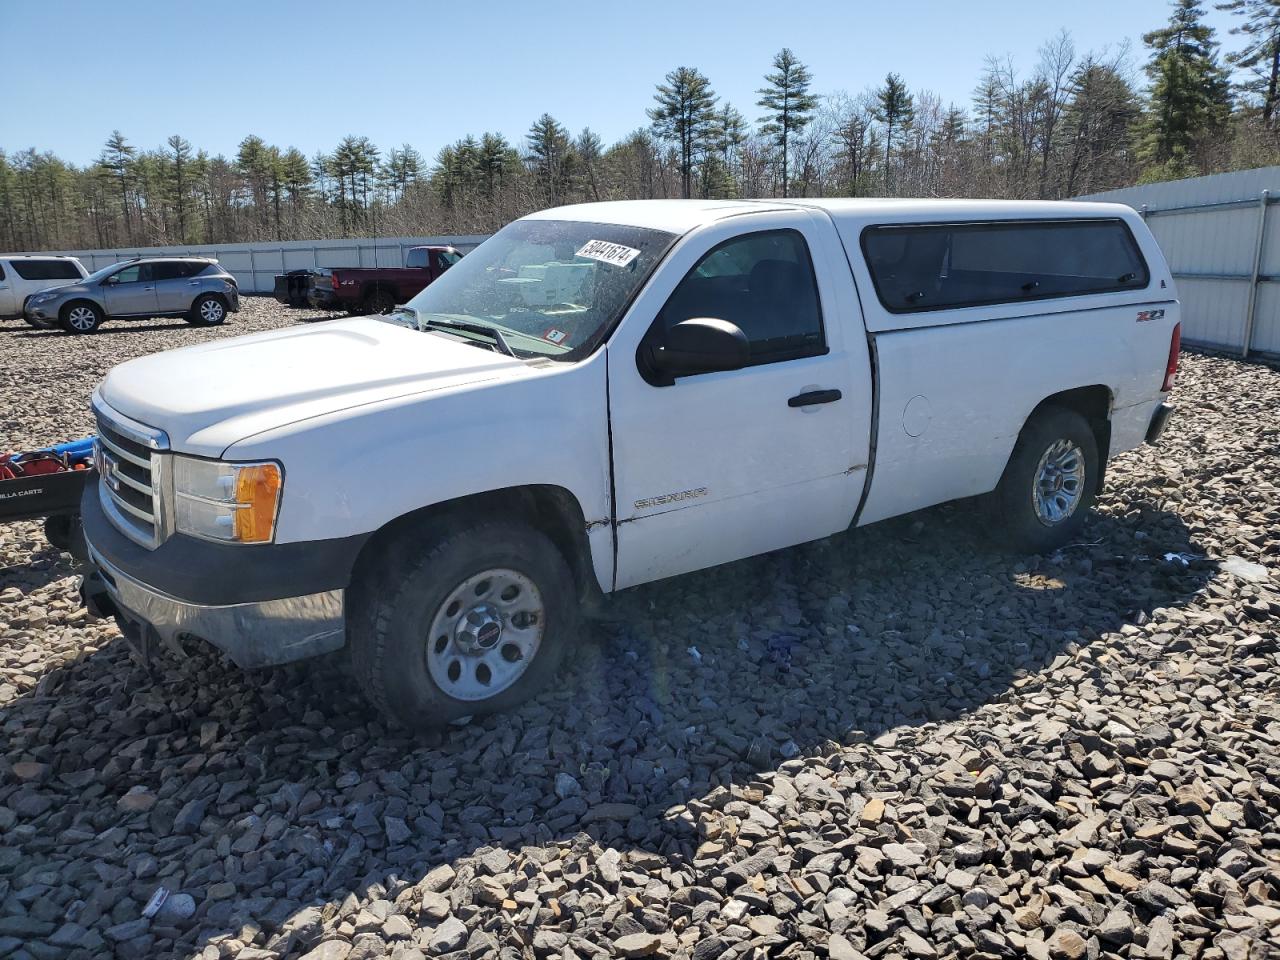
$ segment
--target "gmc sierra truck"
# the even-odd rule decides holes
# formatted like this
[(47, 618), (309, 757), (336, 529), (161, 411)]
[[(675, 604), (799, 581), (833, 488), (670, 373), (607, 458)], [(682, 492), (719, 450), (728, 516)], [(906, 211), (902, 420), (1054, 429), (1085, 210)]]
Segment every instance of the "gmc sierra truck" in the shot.
[(1100, 489), (1107, 459), (1162, 434), (1179, 354), (1179, 306), (1169, 268), (1140, 216), (1124, 205), (1049, 202), (800, 200), (611, 202), (547, 210), (509, 224), (415, 297), (392, 312), (246, 336), (135, 359), (110, 371), (92, 399), (98, 425), (97, 479), (81, 504), (91, 570), (83, 590), (92, 609), (113, 614), (136, 647), (207, 640), (247, 669), (348, 648), (363, 690), (389, 716), (412, 728), (515, 705), (553, 678), (558, 661), (578, 640), (580, 607), (606, 593), (827, 536), (953, 499), (986, 496), (995, 535), (1024, 551), (1049, 552), (1077, 535)]
[(308, 288), (307, 298), (311, 306), (324, 309), (345, 309), (352, 313), (380, 314), (388, 312), (397, 304), (405, 302), (436, 280), (463, 256), (458, 250), (447, 246), (418, 246), (406, 250), (404, 267), (351, 268), (337, 267), (315, 272)]

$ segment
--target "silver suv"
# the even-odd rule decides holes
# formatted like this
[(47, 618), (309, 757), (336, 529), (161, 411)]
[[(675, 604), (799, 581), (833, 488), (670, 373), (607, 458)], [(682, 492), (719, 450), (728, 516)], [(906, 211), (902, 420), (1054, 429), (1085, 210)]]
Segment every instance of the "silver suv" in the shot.
[(192, 325), (205, 326), (221, 324), (229, 313), (240, 310), (237, 281), (214, 260), (197, 258), (148, 258), (113, 264), (91, 274), (80, 282), (45, 290), (28, 297), (24, 317), (35, 326), (49, 328), (60, 326), (70, 334), (94, 333), (107, 318), (183, 317)]

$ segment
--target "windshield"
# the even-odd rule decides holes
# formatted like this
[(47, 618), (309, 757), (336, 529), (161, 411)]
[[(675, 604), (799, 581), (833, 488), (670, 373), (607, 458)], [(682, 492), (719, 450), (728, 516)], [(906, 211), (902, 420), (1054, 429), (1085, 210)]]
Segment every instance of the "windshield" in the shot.
[(127, 265), (126, 262), (117, 262), (99, 269), (90, 274), (84, 280), (86, 283), (100, 280), (119, 269)]
[(561, 360), (575, 360), (590, 353), (607, 334), (657, 262), (676, 237), (668, 233), (643, 228), (569, 221), (521, 220), (508, 225), (465, 257), (410, 301), (408, 307), (377, 319), (427, 331), (433, 323), (447, 329), (451, 323), (495, 328), (518, 357), (544, 356)]

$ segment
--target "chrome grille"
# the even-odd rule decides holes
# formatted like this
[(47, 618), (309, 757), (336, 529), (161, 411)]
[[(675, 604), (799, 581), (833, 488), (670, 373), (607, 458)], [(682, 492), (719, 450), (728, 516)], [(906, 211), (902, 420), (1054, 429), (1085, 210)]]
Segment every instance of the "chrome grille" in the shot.
[(98, 469), (98, 485), (100, 502), (112, 523), (132, 540), (151, 549), (157, 546), (165, 537), (163, 485), (164, 452), (169, 446), (164, 433), (127, 418), (113, 410), (99, 398), (95, 396), (93, 406), (98, 428), (95, 462)]

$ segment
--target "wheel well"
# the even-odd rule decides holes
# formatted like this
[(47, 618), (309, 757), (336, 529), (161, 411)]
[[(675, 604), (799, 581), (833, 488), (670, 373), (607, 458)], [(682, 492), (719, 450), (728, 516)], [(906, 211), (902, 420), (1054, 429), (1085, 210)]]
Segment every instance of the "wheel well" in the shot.
[(1100, 492), (1105, 477), (1111, 434), (1111, 413), (1113, 398), (1112, 391), (1106, 385), (1096, 384), (1059, 392), (1043, 399), (1026, 419), (1029, 423), (1043, 408), (1051, 406), (1070, 409), (1084, 417), (1089, 424), (1097, 443), (1099, 470), (1098, 488)]
[(431, 505), (401, 516), (387, 523), (373, 534), (362, 548), (353, 568), (352, 581), (365, 563), (380, 555), (385, 545), (414, 528), (444, 520), (501, 518), (522, 520), (546, 535), (562, 553), (574, 576), (580, 602), (591, 602), (602, 594), (593, 566), (586, 531), (586, 519), (575, 496), (564, 488), (552, 485), (525, 485), (470, 495)]

